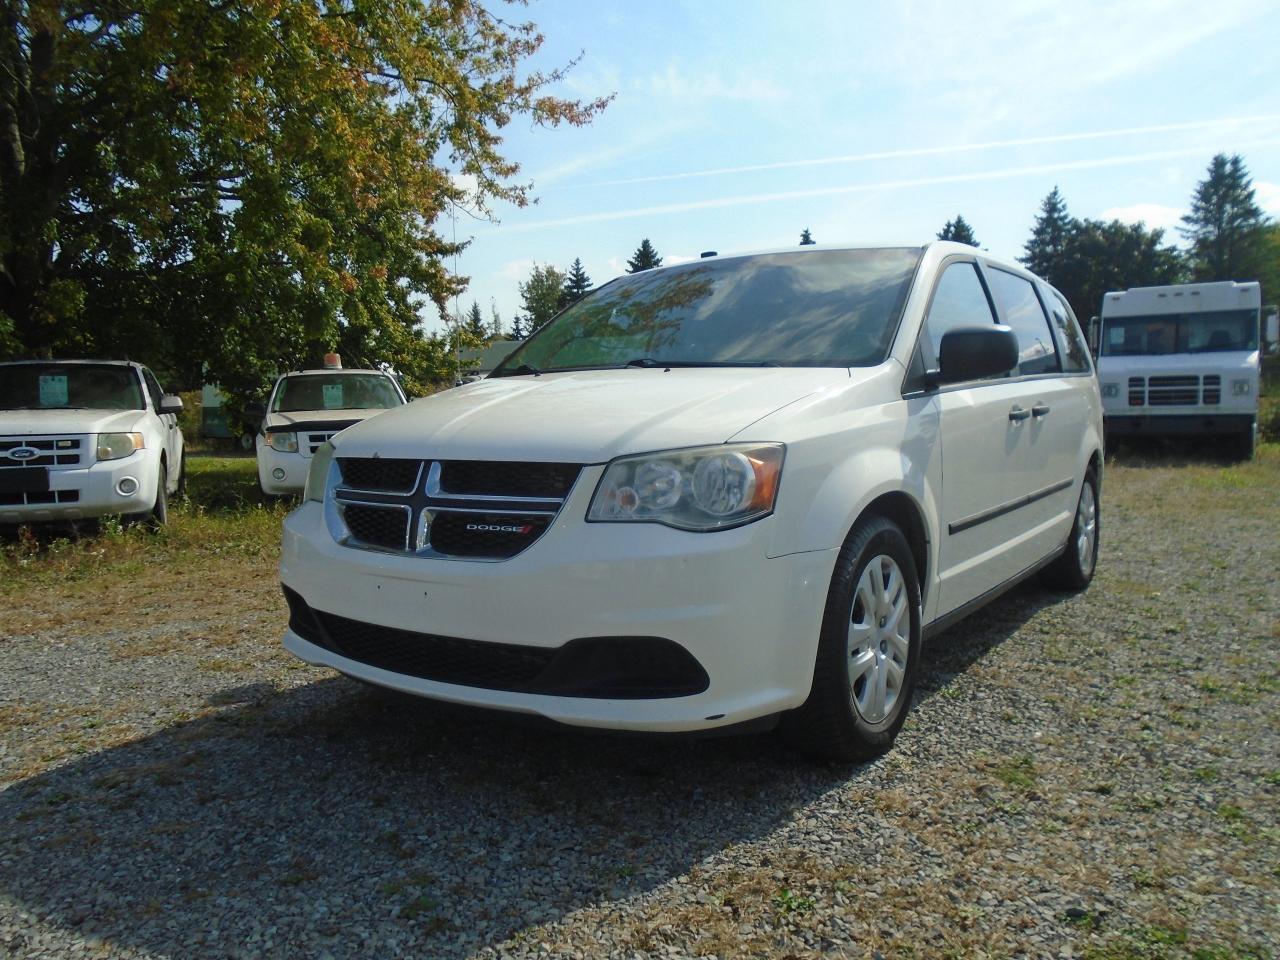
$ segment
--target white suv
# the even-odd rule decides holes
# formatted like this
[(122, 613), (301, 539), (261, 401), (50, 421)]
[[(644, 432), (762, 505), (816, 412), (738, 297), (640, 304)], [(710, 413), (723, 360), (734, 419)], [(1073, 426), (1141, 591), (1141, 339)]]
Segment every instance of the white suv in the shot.
[(266, 415), (256, 439), (257, 467), (261, 490), (270, 495), (297, 495), (302, 494), (312, 455), (336, 433), (383, 411), (406, 403), (405, 395), (393, 377), (379, 370), (325, 368), (288, 373), (278, 378), (268, 401)]
[(1085, 341), (1063, 297), (1035, 276), (963, 245), (938, 242), (922, 248), (815, 248), (713, 258), (620, 277), (563, 311), (481, 382), (434, 396), (352, 428), (316, 452), (303, 504), (286, 519), (280, 574), (292, 614), (283, 644), (298, 656), (366, 681), (428, 697), (536, 714), (569, 724), (643, 731), (683, 731), (780, 720), (802, 749), (830, 758), (865, 758), (889, 748), (910, 703), (922, 640), (1038, 570), (1055, 584), (1080, 590), (1091, 580), (1097, 556), (1102, 448), (1101, 400)]
[(130, 519), (147, 518), (162, 525), (167, 518), (168, 497), (183, 486), (184, 440), (176, 419), (183, 406), (180, 397), (165, 394), (152, 371), (137, 363), (114, 361), (26, 361), (0, 364), (0, 525), (75, 520), (119, 513)]

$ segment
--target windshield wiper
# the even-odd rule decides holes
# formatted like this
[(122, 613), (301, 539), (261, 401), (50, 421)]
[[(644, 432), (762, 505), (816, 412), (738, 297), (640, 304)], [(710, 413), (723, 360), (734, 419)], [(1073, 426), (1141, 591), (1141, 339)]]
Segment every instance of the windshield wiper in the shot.
[(725, 367), (775, 367), (780, 365), (775, 361), (767, 360), (759, 361), (662, 361), (647, 357), (633, 358), (622, 365), (626, 367), (651, 368), (687, 368), (706, 367), (710, 368)]
[(526, 363), (522, 363), (514, 368), (497, 371), (490, 375), (500, 377), (526, 375), (540, 376), (542, 371), (535, 367)]

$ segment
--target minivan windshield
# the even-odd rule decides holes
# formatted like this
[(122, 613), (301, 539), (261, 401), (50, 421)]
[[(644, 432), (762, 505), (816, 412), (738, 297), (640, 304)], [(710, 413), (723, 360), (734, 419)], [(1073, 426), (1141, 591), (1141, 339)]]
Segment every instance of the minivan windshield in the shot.
[(878, 365), (886, 358), (922, 251), (919, 247), (787, 252), (702, 261), (621, 277), (573, 304), (509, 355), (491, 376), (498, 377), (563, 370), (641, 366), (811, 366), (854, 367)]
[(289, 412), (336, 409), (380, 409), (401, 405), (404, 401), (389, 377), (378, 374), (332, 373), (328, 374), (302, 374), (284, 377), (278, 385), (271, 407), (271, 412)]
[(139, 379), (134, 368), (123, 365), (52, 362), (0, 365), (0, 410), (79, 409), (140, 410), (146, 408)]

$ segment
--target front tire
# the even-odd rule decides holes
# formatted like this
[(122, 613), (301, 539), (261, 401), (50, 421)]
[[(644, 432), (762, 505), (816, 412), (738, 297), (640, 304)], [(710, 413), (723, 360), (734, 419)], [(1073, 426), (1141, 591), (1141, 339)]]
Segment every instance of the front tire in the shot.
[(167, 488), (167, 467), (162, 463), (159, 469), (159, 473), (156, 500), (148, 516), (149, 525), (156, 529), (164, 526), (167, 522), (168, 493)]
[(1099, 486), (1095, 470), (1091, 467), (1085, 475), (1073, 525), (1066, 547), (1062, 555), (1044, 570), (1041, 576), (1043, 584), (1053, 588), (1072, 591), (1082, 591), (1089, 585), (1096, 569), (1100, 538), (1100, 513)]
[(867, 760), (883, 754), (893, 744), (910, 707), (921, 649), (921, 615), (920, 592), (914, 557), (902, 529), (888, 519), (877, 517), (860, 522), (847, 538), (837, 558), (825, 608), (810, 695), (803, 705), (784, 718), (784, 732), (799, 750), (817, 758), (843, 762)]

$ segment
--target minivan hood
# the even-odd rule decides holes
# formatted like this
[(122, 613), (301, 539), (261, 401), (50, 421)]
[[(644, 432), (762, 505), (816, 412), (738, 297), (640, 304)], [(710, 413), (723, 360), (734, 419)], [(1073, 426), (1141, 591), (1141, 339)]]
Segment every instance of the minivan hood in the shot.
[[(489, 379), (424, 398), (350, 428), (334, 444), (346, 456), (426, 457), (590, 463), (604, 462), (623, 454), (723, 442), (766, 415), (831, 385), (849, 385), (851, 373), (845, 368), (736, 368), (608, 369)], [(853, 376), (868, 376), (874, 371), (857, 369)]]
[(0, 410), (0, 436), (40, 436), (60, 434), (79, 435), (83, 434), (117, 432), (129, 432), (139, 429), (137, 424), (145, 414), (143, 410), (39, 409), (22, 409), (18, 410)]

